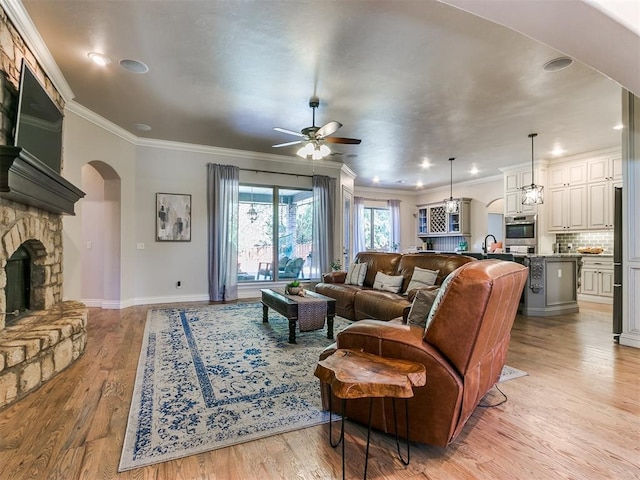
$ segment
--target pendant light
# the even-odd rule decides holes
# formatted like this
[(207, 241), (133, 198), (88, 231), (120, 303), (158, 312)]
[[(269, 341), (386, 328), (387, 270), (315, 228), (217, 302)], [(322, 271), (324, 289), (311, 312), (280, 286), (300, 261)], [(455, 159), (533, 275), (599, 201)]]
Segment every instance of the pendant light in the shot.
[(531, 206), (536, 205), (543, 204), (543, 186), (534, 184), (534, 139), (537, 135), (537, 133), (532, 133), (527, 136), (531, 139), (531, 158), (532, 170), (531, 174), (532, 178), (532, 184), (522, 187), (523, 195), (522, 205), (526, 205)]
[(449, 199), (444, 199), (444, 209), (446, 213), (451, 214), (455, 214), (459, 213), (460, 203), (459, 199), (454, 199), (452, 195), (452, 168), (453, 162), (456, 158), (449, 158), (450, 164), (450, 195)]

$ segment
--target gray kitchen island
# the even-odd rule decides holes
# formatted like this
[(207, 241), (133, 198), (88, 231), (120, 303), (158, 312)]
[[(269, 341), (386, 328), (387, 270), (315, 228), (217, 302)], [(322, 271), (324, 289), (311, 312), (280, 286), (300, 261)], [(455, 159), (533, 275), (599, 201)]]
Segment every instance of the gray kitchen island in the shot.
[(560, 253), (556, 254), (527, 254), (515, 259), (529, 268), (529, 273), (523, 294), (519, 312), (527, 316), (550, 316), (578, 312), (577, 292), (580, 285), (582, 258), (580, 254)]

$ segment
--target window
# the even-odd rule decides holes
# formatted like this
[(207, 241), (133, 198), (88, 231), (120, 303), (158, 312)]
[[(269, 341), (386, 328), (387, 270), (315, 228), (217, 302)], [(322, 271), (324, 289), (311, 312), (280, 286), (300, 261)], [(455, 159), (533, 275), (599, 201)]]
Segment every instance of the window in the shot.
[(391, 244), (391, 225), (390, 210), (387, 208), (378, 208), (364, 207), (364, 230), (365, 246), (367, 249), (380, 250), (390, 250)]
[(312, 241), (312, 220), (313, 198), (311, 190), (245, 185), (239, 185), (238, 273), (238, 282), (307, 279), (310, 275), (310, 261)]

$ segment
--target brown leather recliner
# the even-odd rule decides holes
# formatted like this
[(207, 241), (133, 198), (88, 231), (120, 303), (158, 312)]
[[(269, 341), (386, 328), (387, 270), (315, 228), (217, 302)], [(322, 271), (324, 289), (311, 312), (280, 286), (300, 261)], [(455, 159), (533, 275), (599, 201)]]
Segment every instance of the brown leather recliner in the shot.
[[(443, 290), (438, 305), (434, 304), (433, 319), (427, 329), (398, 322), (365, 320), (354, 323), (338, 334), (336, 342), (321, 354), (321, 359), (331, 354), (335, 348), (361, 350), (386, 357), (417, 361), (425, 365), (427, 374), (427, 385), (414, 389), (414, 397), (408, 401), (411, 440), (443, 447), (452, 442), (460, 432), (481, 399), (498, 380), (506, 358), (511, 330), (527, 275), (527, 268), (516, 263), (498, 260), (485, 260), (465, 264), (455, 271)], [(373, 427), (388, 433), (395, 433), (391, 399), (374, 399)], [(350, 419), (367, 424), (369, 399), (347, 400), (347, 415)], [(403, 402), (398, 402), (398, 434), (404, 436), (406, 431)], [(322, 383), (323, 406), (328, 409), (328, 386)], [(335, 398), (333, 404), (338, 410), (341, 403)]]

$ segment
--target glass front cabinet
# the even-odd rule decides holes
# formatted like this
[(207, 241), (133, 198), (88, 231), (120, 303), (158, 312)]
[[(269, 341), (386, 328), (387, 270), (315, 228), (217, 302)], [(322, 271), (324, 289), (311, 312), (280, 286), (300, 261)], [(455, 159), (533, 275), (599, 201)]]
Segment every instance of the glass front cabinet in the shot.
[(443, 202), (421, 205), (417, 205), (418, 209), (417, 216), (417, 233), (418, 237), (448, 236), (470, 236), (470, 198), (461, 198), (459, 213), (453, 214), (446, 213), (444, 207)]

